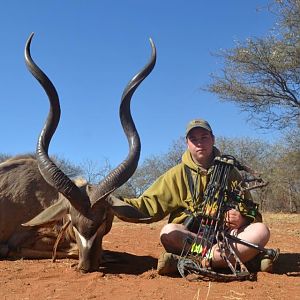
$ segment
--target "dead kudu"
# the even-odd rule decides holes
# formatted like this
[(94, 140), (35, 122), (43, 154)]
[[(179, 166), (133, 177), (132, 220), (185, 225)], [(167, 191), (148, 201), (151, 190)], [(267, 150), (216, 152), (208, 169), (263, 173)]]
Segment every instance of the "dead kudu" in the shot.
[(62, 219), (67, 220), (74, 232), (76, 242), (78, 249), (79, 258), (78, 269), (84, 272), (90, 272), (98, 270), (101, 263), (102, 253), (102, 237), (110, 231), (114, 215), (125, 221), (132, 222), (146, 222), (150, 221), (134, 208), (115, 198), (110, 194), (128, 180), (136, 170), (139, 158), (141, 145), (138, 133), (131, 115), (130, 106), (132, 95), (139, 85), (150, 73), (154, 67), (156, 60), (156, 51), (153, 43), (150, 39), (152, 51), (150, 62), (138, 73), (134, 76), (125, 89), (122, 96), (119, 113), (122, 126), (127, 138), (129, 146), (129, 153), (125, 160), (107, 175), (105, 179), (96, 185), (87, 185), (78, 186), (61, 171), (48, 156), (48, 150), (51, 139), (56, 130), (60, 117), (60, 108), (59, 99), (55, 88), (48, 78), (32, 59), (30, 53), (30, 46), (32, 39), (33, 33), (28, 40), (25, 47), (25, 59), (28, 69), (39, 82), (47, 94), (50, 102), (50, 108), (47, 119), (39, 137), (36, 150), (38, 169), (47, 183), (59, 193), (59, 199), (52, 205), (48, 207), (29, 221), (22, 225), (28, 228), (40, 228), (56, 222), (62, 222)]

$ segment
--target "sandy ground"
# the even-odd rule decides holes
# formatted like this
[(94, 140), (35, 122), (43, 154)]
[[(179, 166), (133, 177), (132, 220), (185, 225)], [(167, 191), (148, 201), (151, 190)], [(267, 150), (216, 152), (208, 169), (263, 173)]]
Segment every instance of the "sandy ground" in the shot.
[(97, 272), (86, 274), (79, 273), (75, 268), (76, 260), (64, 259), (58, 260), (54, 263), (50, 260), (30, 260), (0, 261), (0, 299), (108, 299), (129, 300), (148, 299), (173, 300), (230, 299), (234, 300), (245, 299), (300, 299), (300, 215), (266, 214), (265, 221), (271, 229), (271, 239), (267, 247), (280, 247), (281, 253), (273, 274), (259, 272), (255, 281), (213, 282), (205, 281), (191, 282), (179, 276), (175, 277), (159, 276), (156, 271), (157, 258), (162, 250), (159, 240), (159, 233), (164, 221), (148, 225), (132, 224), (115, 221), (112, 230), (104, 239), (103, 246), (107, 254), (115, 258), (115, 262), (107, 263)]

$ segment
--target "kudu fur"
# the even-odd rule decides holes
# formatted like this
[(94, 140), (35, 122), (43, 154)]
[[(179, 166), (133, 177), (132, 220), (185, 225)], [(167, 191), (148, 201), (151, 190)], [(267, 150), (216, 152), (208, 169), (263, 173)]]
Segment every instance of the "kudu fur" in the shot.
[[(53, 246), (60, 228), (60, 224), (50, 224), (47, 226), (37, 228), (23, 227), (20, 225), (32, 218), (46, 208), (52, 205), (58, 200), (59, 194), (56, 189), (49, 185), (44, 179), (38, 169), (37, 161), (33, 155), (19, 155), (0, 163), (0, 258), (16, 257), (37, 258), (51, 258)], [(72, 239), (67, 233), (62, 240), (56, 253), (57, 257), (71, 257), (78, 256), (75, 241), (72, 244)]]

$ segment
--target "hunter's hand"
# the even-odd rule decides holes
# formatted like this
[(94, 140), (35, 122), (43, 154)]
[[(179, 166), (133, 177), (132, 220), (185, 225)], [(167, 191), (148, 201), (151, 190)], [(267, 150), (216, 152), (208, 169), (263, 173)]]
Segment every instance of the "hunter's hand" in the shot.
[(238, 211), (234, 209), (230, 209), (232, 210), (227, 211), (225, 217), (226, 226), (229, 228), (233, 229), (237, 229), (245, 225), (247, 221), (245, 217)]

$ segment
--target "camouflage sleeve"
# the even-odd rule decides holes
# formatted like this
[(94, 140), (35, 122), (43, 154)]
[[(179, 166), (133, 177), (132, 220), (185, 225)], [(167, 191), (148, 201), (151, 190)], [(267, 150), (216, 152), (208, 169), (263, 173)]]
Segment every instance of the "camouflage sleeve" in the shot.
[(262, 216), (259, 211), (258, 208), (258, 204), (254, 203), (252, 200), (242, 199), (240, 203), (239, 201), (238, 208), (239, 210), (242, 215), (246, 217), (249, 221), (249, 223), (258, 222), (262, 222)]
[(262, 222), (262, 216), (259, 211), (258, 208), (258, 204), (255, 203), (252, 198), (250, 191), (245, 191), (241, 192), (241, 188), (243, 188), (242, 177), (238, 170), (234, 169), (231, 175), (231, 191), (234, 198), (235, 199), (233, 199), (236, 204), (237, 208), (243, 216), (245, 216), (249, 221), (249, 223), (256, 222)]

